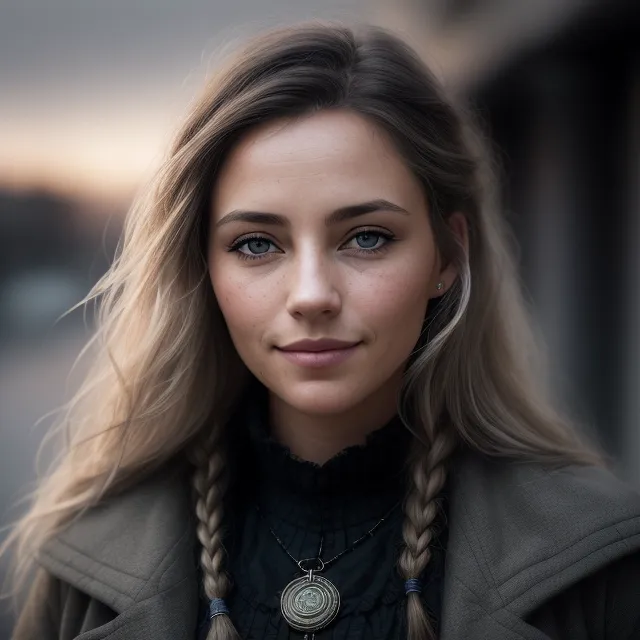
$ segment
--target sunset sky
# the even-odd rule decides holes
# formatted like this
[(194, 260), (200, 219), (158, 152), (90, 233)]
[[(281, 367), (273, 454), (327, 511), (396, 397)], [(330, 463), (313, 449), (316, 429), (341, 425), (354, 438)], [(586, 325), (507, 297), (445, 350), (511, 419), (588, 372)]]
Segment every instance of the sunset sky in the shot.
[(271, 0), (262, 3), (255, 0), (189, 0), (180, 4), (167, 0), (111, 0), (107, 3), (87, 0), (26, 0), (0, 4), (0, 187), (46, 187), (63, 193), (113, 200), (123, 199), (154, 169), (192, 99), (197, 95), (221, 48), (264, 26), (313, 17), (337, 18), (354, 16), (366, 0)]
[(508, 50), (518, 49), (548, 30), (548, 24), (558, 25), (587, 0), (547, 0), (489, 3), (493, 10), (482, 9), (466, 14), (452, 26), (447, 3), (440, 0), (186, 0), (179, 4), (173, 0), (0, 0), (0, 187), (44, 187), (67, 194), (123, 203), (157, 165), (192, 100), (200, 93), (207, 75), (225, 51), (259, 29), (316, 17), (374, 22), (395, 30), (427, 58), (434, 72), (458, 87), (492, 69)]

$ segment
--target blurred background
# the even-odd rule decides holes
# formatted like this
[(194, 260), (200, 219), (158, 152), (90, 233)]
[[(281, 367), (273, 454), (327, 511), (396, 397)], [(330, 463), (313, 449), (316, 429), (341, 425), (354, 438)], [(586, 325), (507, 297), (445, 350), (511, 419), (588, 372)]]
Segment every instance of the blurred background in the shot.
[[(640, 4), (633, 0), (237, 0), (225, 3), (219, 0), (111, 0), (108, 4), (81, 0), (1, 0), (0, 15), (0, 525), (22, 512), (14, 504), (34, 478), (35, 453), (52, 418), (45, 415), (69, 398), (82, 371), (68, 379), (71, 366), (91, 331), (91, 316), (78, 311), (58, 321), (60, 315), (83, 296), (109, 266), (131, 197), (156, 167), (179, 122), (224, 47), (264, 27), (313, 17), (371, 21), (394, 29), (414, 45), (450, 89), (479, 114), (502, 165), (506, 213), (520, 243), (520, 266), (536, 320), (549, 346), (556, 398), (616, 457), (620, 475), (640, 488)], [(0, 617), (0, 638), (9, 637), (9, 616)]]

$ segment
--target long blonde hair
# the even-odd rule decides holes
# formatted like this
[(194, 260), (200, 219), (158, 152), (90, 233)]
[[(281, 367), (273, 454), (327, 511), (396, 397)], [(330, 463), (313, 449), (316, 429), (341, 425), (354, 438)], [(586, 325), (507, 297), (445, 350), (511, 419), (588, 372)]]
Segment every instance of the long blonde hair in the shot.
[[(183, 126), (154, 182), (130, 210), (114, 264), (83, 302), (99, 301), (98, 329), (90, 346), (95, 348), (92, 367), (81, 389), (69, 404), (59, 427), (68, 435), (66, 449), (55, 470), (40, 484), (30, 510), (11, 533), (18, 561), (16, 583), (26, 575), (40, 546), (86, 509), (141, 480), (159, 466), (184, 454), (192, 462), (205, 595), (224, 599), (229, 587), (222, 538), (224, 496), (230, 462), (225, 454), (225, 425), (243, 389), (247, 373), (234, 349), (210, 286), (206, 258), (208, 203), (217, 169), (236, 140), (253, 126), (275, 118), (303, 115), (322, 109), (348, 109), (370, 119), (389, 133), (428, 195), (431, 222), (443, 257), (456, 263), (460, 277), (425, 319), (424, 331), (408, 365), (399, 408), (414, 437), (411, 455), (411, 477), (405, 501), (404, 544), (397, 566), (404, 579), (419, 578), (428, 563), (438, 496), (446, 479), (448, 461), (460, 445), (490, 456), (549, 464), (606, 464), (604, 454), (588, 443), (551, 403), (544, 383), (544, 361), (517, 278), (511, 238), (496, 203), (489, 163), (467, 118), (454, 108), (421, 60), (404, 42), (382, 29), (365, 25), (355, 29), (339, 23), (315, 21), (272, 30), (253, 38), (221, 67)], [(432, 626), (417, 593), (408, 595), (408, 627), (410, 640), (434, 638)], [(462, 211), (469, 224), (469, 252), (456, 243), (446, 223), (448, 214)], [(214, 617), (208, 640), (238, 638), (227, 616)]]

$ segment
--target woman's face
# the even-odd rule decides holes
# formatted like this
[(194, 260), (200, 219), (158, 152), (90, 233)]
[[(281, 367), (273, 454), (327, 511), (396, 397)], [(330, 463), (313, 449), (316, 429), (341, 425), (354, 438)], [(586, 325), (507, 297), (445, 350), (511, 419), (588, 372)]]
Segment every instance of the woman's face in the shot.
[[(429, 221), (426, 200), (420, 185), (383, 131), (360, 116), (347, 111), (323, 111), (304, 118), (270, 123), (248, 133), (232, 150), (218, 176), (212, 198), (209, 264), (213, 289), (237, 351), (249, 370), (285, 405), (304, 414), (338, 414), (386, 398), (394, 404), (405, 364), (418, 341), (429, 298), (443, 294), (456, 276), (451, 267), (440, 273), (440, 261)], [(439, 292), (435, 285), (442, 280), (446, 286)]]

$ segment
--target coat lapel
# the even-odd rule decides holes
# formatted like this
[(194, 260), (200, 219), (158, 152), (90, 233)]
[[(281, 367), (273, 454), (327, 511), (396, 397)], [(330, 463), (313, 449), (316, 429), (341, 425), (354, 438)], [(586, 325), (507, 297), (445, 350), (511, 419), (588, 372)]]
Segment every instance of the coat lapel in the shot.
[(151, 479), (89, 511), (43, 547), (40, 556), (41, 564), (59, 578), (110, 607), (118, 614), (114, 620), (94, 630), (82, 634), (77, 640), (145, 640), (152, 637), (156, 640), (194, 639), (196, 635), (198, 595), (197, 555), (195, 529), (190, 506), (190, 492), (185, 470), (180, 467), (154, 475)]
[(537, 464), (491, 459), (466, 451), (457, 456), (452, 472), (449, 517), (449, 541), (446, 559), (442, 619), (442, 640), (522, 640), (547, 640), (547, 636), (524, 621), (526, 617), (547, 600), (619, 557), (640, 549), (640, 495), (606, 470), (593, 467), (570, 466), (552, 471)]
[(155, 640), (196, 640), (197, 613), (193, 607), (198, 597), (196, 580), (184, 580), (165, 591), (137, 604), (126, 610), (106, 625), (80, 635), (76, 640), (147, 640), (151, 638)]

